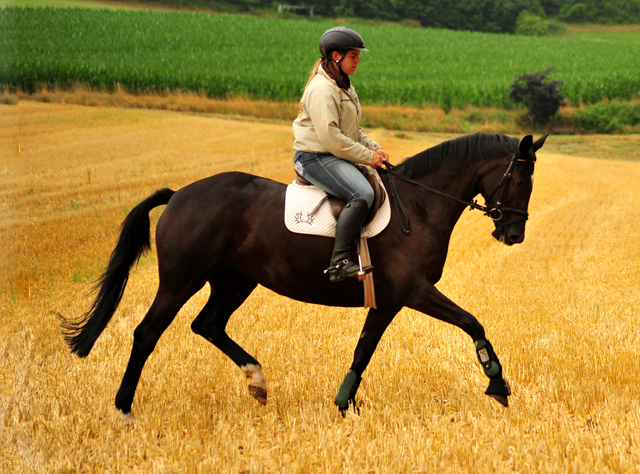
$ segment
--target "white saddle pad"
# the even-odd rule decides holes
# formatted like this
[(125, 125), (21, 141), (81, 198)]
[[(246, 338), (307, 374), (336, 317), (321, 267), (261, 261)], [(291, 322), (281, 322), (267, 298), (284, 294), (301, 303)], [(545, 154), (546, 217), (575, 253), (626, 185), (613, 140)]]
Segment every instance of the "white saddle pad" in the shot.
[[(327, 200), (327, 193), (316, 186), (302, 186), (294, 183), (287, 186), (285, 202), (285, 226), (294, 233), (335, 237), (336, 221), (330, 205)], [(368, 238), (377, 235), (387, 226), (390, 221), (391, 212), (388, 193), (386, 199), (374, 218), (369, 224), (362, 228), (362, 237)], [(376, 178), (381, 181), (379, 177), (376, 171)]]

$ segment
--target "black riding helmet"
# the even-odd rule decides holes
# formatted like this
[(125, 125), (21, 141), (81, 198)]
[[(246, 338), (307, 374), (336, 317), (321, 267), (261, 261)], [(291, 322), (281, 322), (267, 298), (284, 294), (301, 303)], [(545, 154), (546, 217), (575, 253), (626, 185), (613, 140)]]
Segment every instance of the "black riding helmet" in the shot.
[(326, 30), (322, 36), (319, 43), (319, 48), (322, 58), (329, 58), (331, 53), (334, 51), (347, 51), (352, 50), (369, 51), (365, 46), (364, 40), (362, 38), (357, 32), (346, 27), (339, 26)]

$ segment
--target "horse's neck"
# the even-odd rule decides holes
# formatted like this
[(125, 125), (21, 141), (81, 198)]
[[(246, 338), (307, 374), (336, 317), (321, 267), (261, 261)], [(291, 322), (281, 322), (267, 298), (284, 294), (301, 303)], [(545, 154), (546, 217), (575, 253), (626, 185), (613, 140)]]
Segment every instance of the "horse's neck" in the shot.
[[(466, 202), (470, 202), (478, 193), (479, 176), (482, 169), (488, 165), (490, 160), (480, 160), (461, 163), (455, 163), (447, 165), (417, 180), (418, 182)], [(421, 197), (417, 201), (419, 206), (424, 208), (427, 213), (435, 217), (442, 225), (443, 232), (447, 232), (454, 227), (466, 207), (456, 200), (445, 197), (440, 197), (431, 191), (420, 188), (411, 191), (420, 193)]]
[(443, 174), (450, 177), (448, 187), (451, 194), (460, 199), (467, 201), (473, 199), (478, 192), (478, 186), (480, 170), (486, 166), (487, 162), (479, 160), (465, 163), (457, 163), (443, 169)]
[[(490, 160), (479, 160), (462, 163), (454, 163), (446, 165), (419, 180), (424, 184), (439, 190), (458, 199), (469, 201), (478, 193), (478, 186), (480, 171), (485, 168)], [(450, 200), (451, 203), (458, 204), (455, 200)]]

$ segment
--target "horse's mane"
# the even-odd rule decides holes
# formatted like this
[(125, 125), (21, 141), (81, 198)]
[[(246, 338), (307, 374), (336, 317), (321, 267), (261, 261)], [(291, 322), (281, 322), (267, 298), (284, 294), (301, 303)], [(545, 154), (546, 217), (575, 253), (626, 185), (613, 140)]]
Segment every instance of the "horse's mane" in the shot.
[(407, 177), (413, 179), (422, 177), (439, 169), (444, 165), (454, 163), (461, 163), (493, 156), (497, 157), (512, 153), (517, 148), (518, 140), (504, 135), (494, 134), (475, 133), (446, 141), (406, 159), (401, 165), (401, 172)]

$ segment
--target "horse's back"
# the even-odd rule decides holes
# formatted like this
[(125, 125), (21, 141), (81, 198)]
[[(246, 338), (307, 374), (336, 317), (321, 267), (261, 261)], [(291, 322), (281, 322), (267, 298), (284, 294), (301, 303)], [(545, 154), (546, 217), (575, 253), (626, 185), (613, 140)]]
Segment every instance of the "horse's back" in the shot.
[(169, 202), (161, 220), (170, 220), (179, 219), (179, 215), (186, 216), (192, 216), (197, 215), (197, 220), (204, 220), (207, 216), (226, 219), (232, 221), (249, 211), (258, 204), (267, 203), (274, 205), (280, 203), (284, 204), (284, 198), (286, 186), (273, 180), (241, 172), (228, 172), (215, 175), (192, 183), (182, 188), (176, 192)]
[(172, 267), (171, 262), (181, 262), (195, 264), (202, 260), (211, 259), (212, 264), (220, 264), (220, 256), (225, 255), (227, 248), (231, 253), (257, 232), (256, 225), (262, 225), (266, 222), (278, 228), (278, 212), (282, 213), (286, 186), (273, 180), (238, 172), (230, 172), (216, 175), (194, 182), (180, 189), (173, 195), (158, 222), (156, 233), (158, 256), (162, 271), (162, 260)]
[(228, 205), (234, 202), (250, 202), (255, 199), (269, 198), (270, 193), (282, 193), (283, 197), (287, 186), (270, 179), (242, 172), (224, 172), (196, 181), (180, 189), (173, 197), (168, 207), (195, 199), (214, 205)]

